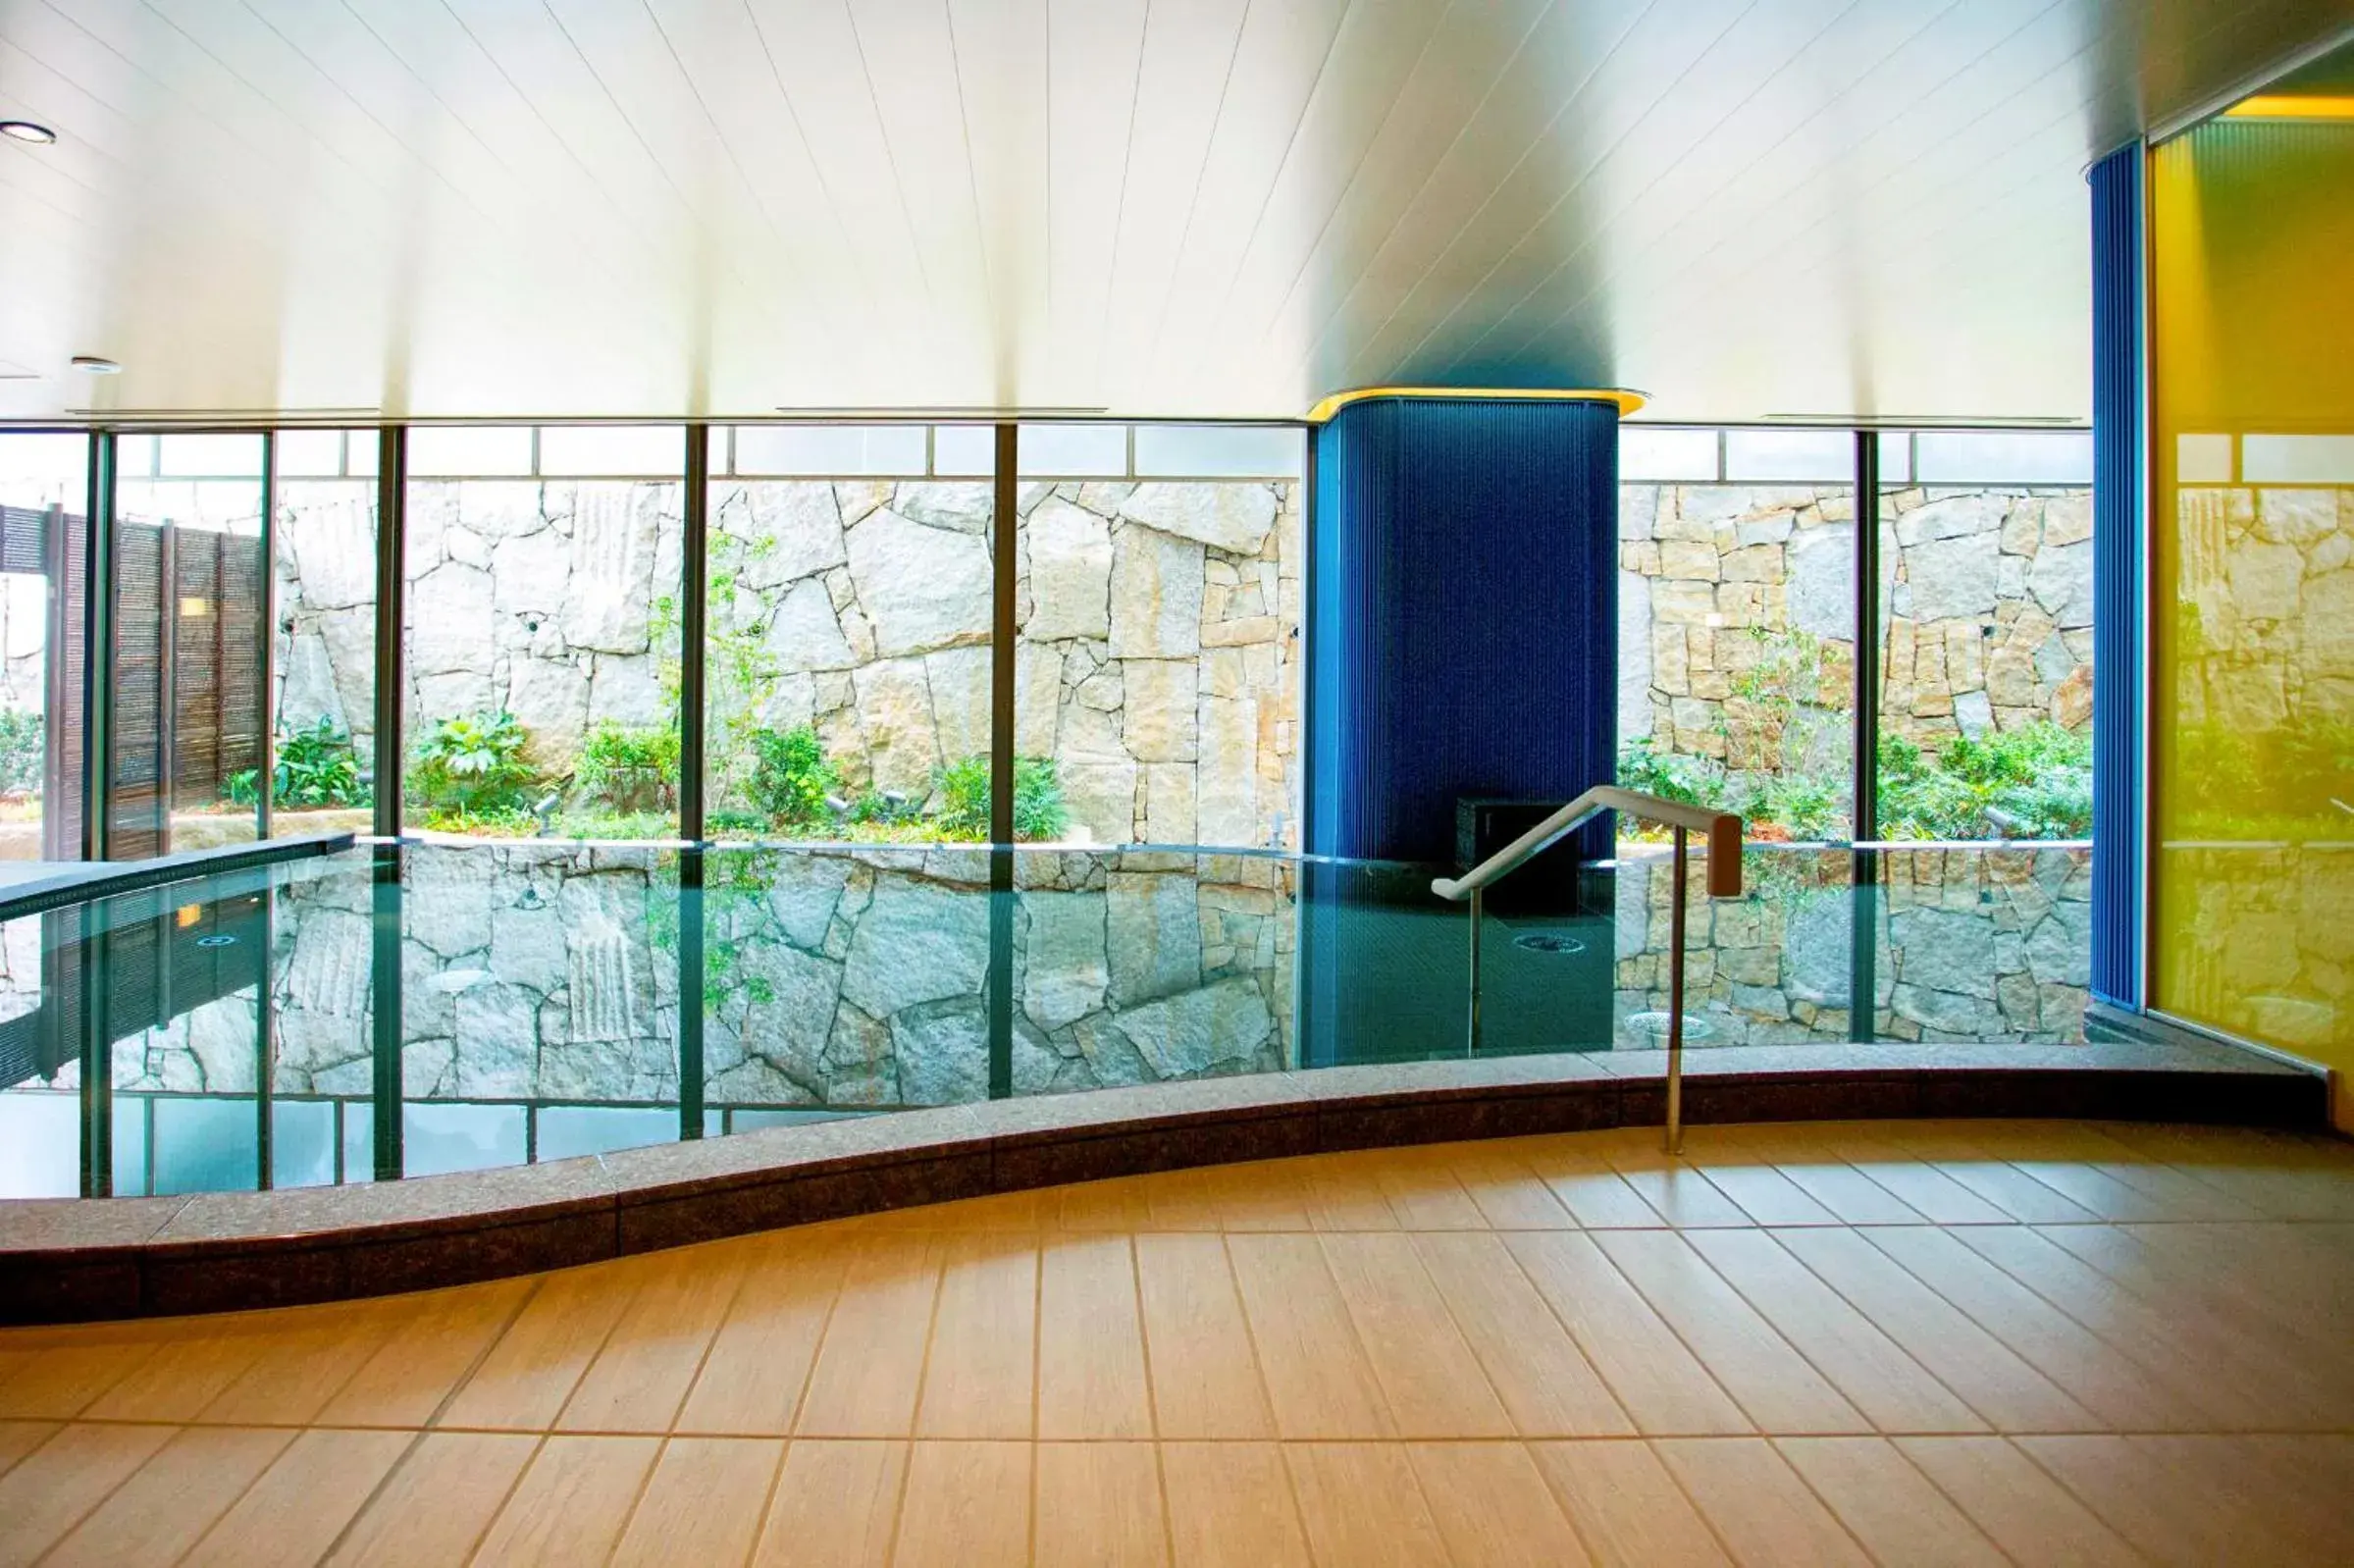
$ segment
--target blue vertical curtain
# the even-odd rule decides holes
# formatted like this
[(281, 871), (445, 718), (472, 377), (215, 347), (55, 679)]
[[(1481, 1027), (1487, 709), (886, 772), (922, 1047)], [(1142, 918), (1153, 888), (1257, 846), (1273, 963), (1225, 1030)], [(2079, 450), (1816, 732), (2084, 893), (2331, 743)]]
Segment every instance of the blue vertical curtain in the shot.
[[(1307, 835), (1313, 854), (1436, 862), (1451, 858), (1457, 799), (1471, 795), (1556, 803), (1614, 776), (1617, 658), (1616, 509), (1618, 408), (1606, 401), (1419, 398), (1404, 395), (1350, 404), (1317, 432)], [(1592, 829), (1583, 854), (1607, 855), (1606, 822)]]
[(2144, 631), (2147, 442), (2144, 396), (2144, 146), (2138, 139), (2102, 159), (2090, 172), (2093, 274), (2094, 552), (2094, 823), (2092, 986), (2097, 998), (2132, 1010), (2143, 1006), (2146, 780), (2144, 774)]

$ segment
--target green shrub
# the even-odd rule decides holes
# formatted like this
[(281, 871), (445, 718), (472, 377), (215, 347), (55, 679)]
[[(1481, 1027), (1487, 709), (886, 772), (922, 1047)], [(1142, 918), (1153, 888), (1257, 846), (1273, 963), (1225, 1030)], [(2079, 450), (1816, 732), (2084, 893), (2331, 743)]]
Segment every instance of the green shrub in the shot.
[(1809, 774), (1763, 775), (1753, 783), (1743, 806), (1743, 814), (1756, 824), (1777, 824), (1800, 842), (1827, 840), (1837, 827), (1845, 804), (1843, 780)]
[(42, 712), (33, 709), (0, 708), (0, 795), (38, 798), (43, 792), (46, 758), (45, 722)]
[(517, 804), (481, 810), (445, 806), (425, 808), (424, 822), (428, 828), (446, 833), (495, 837), (539, 837), (545, 824), (527, 805)]
[(1726, 793), (1724, 778), (1701, 759), (1677, 753), (1656, 751), (1652, 738), (1635, 740), (1619, 753), (1615, 779), (1621, 788), (1702, 809), (1715, 810), (1723, 808)]
[(860, 826), (886, 829), (904, 828), (922, 820), (922, 803), (894, 792), (888, 793), (870, 788), (858, 797), (847, 814), (850, 822)]
[(758, 812), (729, 808), (717, 808), (706, 813), (706, 828), (709, 833), (735, 835), (759, 833), (769, 825), (766, 817)]
[[(991, 805), (990, 759), (985, 756), (971, 756), (950, 765), (939, 776), (942, 807), (937, 820), (941, 838), (983, 843), (989, 839)], [(1032, 842), (1058, 840), (1068, 828), (1069, 816), (1054, 759), (1018, 757), (1015, 765), (1014, 824), (1016, 841)]]
[[(322, 715), (311, 725), (277, 732), (272, 793), (274, 806), (297, 809), (339, 809), (366, 807), (372, 803), (373, 792), (363, 774), (352, 736), (328, 715)], [(224, 783), (224, 795), (233, 805), (251, 806), (257, 802), (256, 770), (247, 769), (232, 774)]]
[(841, 787), (840, 778), (811, 725), (804, 725), (782, 732), (764, 728), (752, 731), (749, 739), (755, 761), (749, 789), (752, 804), (770, 825), (787, 828), (815, 826), (829, 819), (828, 798)]
[(1883, 836), (1894, 839), (2045, 839), (2084, 837), (2091, 827), (2092, 760), (2090, 736), (2045, 719), (1977, 740), (1958, 738), (1932, 758), (1904, 737), (1883, 734), (1877, 751)]
[(535, 822), (528, 794), (538, 776), (523, 755), (529, 736), (511, 712), (501, 709), (438, 720), (425, 731), (416, 745), (408, 785), (414, 800), (434, 825), (463, 831), (492, 827), (515, 827)]
[(584, 742), (573, 775), (574, 788), (583, 798), (608, 813), (625, 816), (661, 813), (675, 809), (682, 742), (675, 726), (626, 726), (607, 718), (594, 726)]

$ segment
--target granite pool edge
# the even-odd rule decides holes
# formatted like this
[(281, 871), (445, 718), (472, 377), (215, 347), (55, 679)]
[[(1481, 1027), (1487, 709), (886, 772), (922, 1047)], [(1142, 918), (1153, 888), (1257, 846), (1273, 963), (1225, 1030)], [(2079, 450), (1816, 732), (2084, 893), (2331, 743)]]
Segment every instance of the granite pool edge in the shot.
[[(1647, 1061), (1574, 1055), (1355, 1067), (1092, 1091), (777, 1128), (550, 1163), (372, 1185), (150, 1198), (0, 1202), (0, 1324), (48, 1324), (234, 1311), (367, 1297), (528, 1274), (821, 1220), (1126, 1175), (1349, 1149), (1655, 1124), (1664, 1118), (1665, 1077)], [(1686, 1117), (1694, 1124), (1828, 1119), (2052, 1117), (2209, 1123), (2327, 1132), (2327, 1084), (2319, 1077), (2243, 1059), (2098, 1051), (2076, 1063), (2039, 1055), (2014, 1063), (1945, 1048), (1864, 1047), (1745, 1069), (1727, 1052), (1694, 1053), (1685, 1078)]]

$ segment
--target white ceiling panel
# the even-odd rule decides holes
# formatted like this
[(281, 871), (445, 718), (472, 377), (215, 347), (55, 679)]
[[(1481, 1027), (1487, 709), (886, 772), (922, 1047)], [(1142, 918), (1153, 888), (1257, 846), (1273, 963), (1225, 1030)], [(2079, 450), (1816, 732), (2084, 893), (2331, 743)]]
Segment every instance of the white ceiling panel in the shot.
[[(0, 359), (33, 374), (0, 381), (0, 420), (337, 413), (420, 418), (761, 418), (781, 411), (1098, 410), (1122, 416), (1291, 416), (1339, 388), (1407, 382), (1644, 387), (1661, 418), (2084, 418), (2089, 406), (2086, 164), (2139, 130), (2171, 123), (2354, 23), (2350, 0), (0, 0), (0, 114), (53, 126), (56, 145), (0, 144)], [(120, 360), (122, 376), (93, 381), (66, 368), (75, 353)]]

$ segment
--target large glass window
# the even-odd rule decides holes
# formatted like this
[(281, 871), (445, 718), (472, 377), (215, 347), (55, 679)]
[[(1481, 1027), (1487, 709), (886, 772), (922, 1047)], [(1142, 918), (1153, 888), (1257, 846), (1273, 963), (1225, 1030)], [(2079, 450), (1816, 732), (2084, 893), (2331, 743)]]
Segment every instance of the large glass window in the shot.
[(1020, 433), (1016, 748), (1024, 774), (1051, 781), (1063, 804), (1057, 836), (1087, 843), (1297, 848), (1303, 442), (1297, 430), (1167, 426), (1023, 426)]
[(79, 434), (0, 433), (0, 860), (76, 859), (79, 857), (80, 744), (82, 572), (86, 535), (88, 438)]
[(926, 426), (746, 427), (713, 431), (707, 542), (706, 833), (718, 839), (928, 840), (988, 837), (995, 509), (991, 477), (931, 478)]
[(1805, 431), (1643, 431), (1621, 457), (1619, 782), (1631, 788), (1741, 811), (1757, 839), (1805, 841), (1847, 838), (1851, 830), (1855, 647), (1853, 441), (1846, 433)]
[(252, 840), (258, 833), (257, 784), (269, 698), (263, 686), (265, 577), (262, 520), (266, 444), (261, 433), (128, 435), (118, 438), (115, 497), (110, 858), (131, 859)]
[[(2154, 492), (2152, 498), (2152, 925), (2150, 1002), (2171, 1014), (2354, 1071), (2354, 314), (2346, 308), (2345, 258), (2354, 252), (2354, 117), (2343, 114), (2348, 48), (2151, 153)], [(2336, 1113), (2341, 1127), (2354, 1120), (2341, 1085)]]
[(416, 428), (409, 433), (406, 503), (403, 825), (418, 830), (494, 837), (645, 838), (674, 836), (677, 822), (680, 573), (685, 435), (679, 427), (510, 427)]
[(376, 765), (375, 721), (376, 571), (379, 436), (374, 430), (288, 430), (276, 435), (273, 551), (277, 593), (272, 699), (275, 729), (272, 833), (286, 835), (370, 828)]
[(1880, 836), (1893, 840), (2047, 840), (2086, 838), (2091, 817), (2092, 598), (2091, 447), (2084, 432), (1926, 432), (1882, 438), (1879, 806)]

